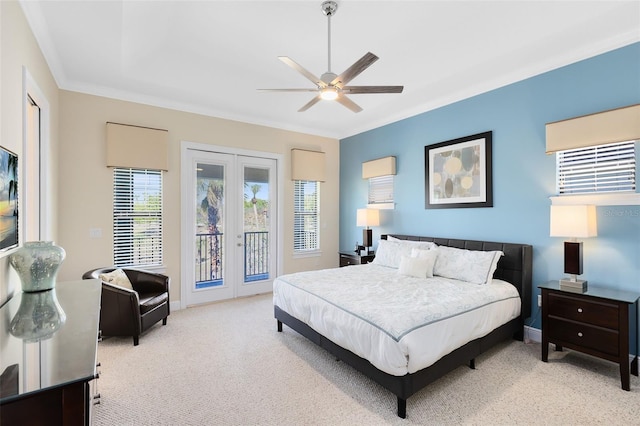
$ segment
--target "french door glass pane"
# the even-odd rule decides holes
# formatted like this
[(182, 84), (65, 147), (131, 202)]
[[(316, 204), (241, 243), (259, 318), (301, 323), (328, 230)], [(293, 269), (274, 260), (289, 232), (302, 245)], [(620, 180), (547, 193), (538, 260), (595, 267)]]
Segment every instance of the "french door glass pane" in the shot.
[(271, 203), (269, 197), (269, 169), (245, 166), (244, 171), (243, 229), (244, 239), (244, 283), (268, 279), (269, 275), (269, 223)]
[(196, 289), (219, 286), (224, 285), (224, 260), (223, 256), (224, 250), (224, 221), (225, 167), (221, 165), (198, 163), (196, 167), (197, 178), (196, 183), (196, 216), (195, 285)]

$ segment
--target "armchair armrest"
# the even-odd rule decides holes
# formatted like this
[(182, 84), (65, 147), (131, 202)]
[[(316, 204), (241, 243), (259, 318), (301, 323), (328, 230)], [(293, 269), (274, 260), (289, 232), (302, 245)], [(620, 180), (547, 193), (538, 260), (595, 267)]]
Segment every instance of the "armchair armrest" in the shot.
[(140, 310), (140, 302), (138, 292), (102, 281), (102, 288), (100, 320), (102, 330), (105, 335), (121, 335), (122, 330), (126, 330), (133, 335), (139, 335), (142, 328)]
[(169, 277), (159, 273), (155, 273), (147, 271), (132, 269), (124, 269), (124, 271), (128, 277), (134, 289), (141, 293), (158, 293), (169, 292), (170, 283), (170, 279)]

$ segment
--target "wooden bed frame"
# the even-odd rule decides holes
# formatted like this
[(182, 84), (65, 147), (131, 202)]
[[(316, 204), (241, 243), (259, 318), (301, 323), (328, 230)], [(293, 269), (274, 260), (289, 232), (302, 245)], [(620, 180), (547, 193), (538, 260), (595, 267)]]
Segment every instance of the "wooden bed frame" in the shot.
[[(505, 255), (499, 261), (494, 277), (512, 283), (518, 290), (522, 303), (520, 316), (496, 329), (486, 336), (474, 340), (444, 356), (440, 360), (428, 367), (413, 373), (402, 376), (394, 376), (377, 369), (367, 360), (336, 344), (278, 307), (274, 305), (274, 313), (277, 320), (277, 330), (281, 332), (283, 323), (361, 372), (397, 396), (397, 413), (399, 417), (406, 418), (406, 400), (412, 395), (444, 375), (464, 364), (468, 364), (470, 368), (475, 368), (475, 357), (502, 341), (512, 338), (523, 341), (524, 320), (531, 315), (532, 261), (532, 245), (507, 243), (398, 235), (389, 235), (402, 240), (429, 241), (440, 245), (465, 249), (486, 251), (501, 250)], [(383, 240), (388, 237), (383, 235)]]

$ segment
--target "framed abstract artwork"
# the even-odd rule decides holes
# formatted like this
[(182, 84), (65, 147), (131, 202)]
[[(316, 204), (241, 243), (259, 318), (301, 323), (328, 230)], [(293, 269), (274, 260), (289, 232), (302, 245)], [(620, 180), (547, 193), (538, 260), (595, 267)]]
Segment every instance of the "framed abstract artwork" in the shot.
[(486, 132), (425, 146), (425, 209), (445, 208), (493, 207), (492, 188), (492, 131)]

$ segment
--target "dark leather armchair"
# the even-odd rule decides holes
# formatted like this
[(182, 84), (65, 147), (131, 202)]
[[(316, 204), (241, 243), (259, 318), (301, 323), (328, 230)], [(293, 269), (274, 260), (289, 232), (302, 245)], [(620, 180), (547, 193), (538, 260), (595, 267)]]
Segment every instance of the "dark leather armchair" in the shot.
[[(139, 344), (139, 336), (157, 322), (161, 320), (165, 326), (170, 313), (169, 302), (169, 294), (170, 278), (162, 274), (142, 270), (127, 268), (119, 268), (124, 271), (132, 285), (133, 290), (102, 281), (100, 324), (101, 333), (105, 336), (133, 336), (134, 347)], [(83, 279), (99, 279), (100, 274), (111, 272), (118, 268), (112, 267), (94, 269), (83, 274)]]

